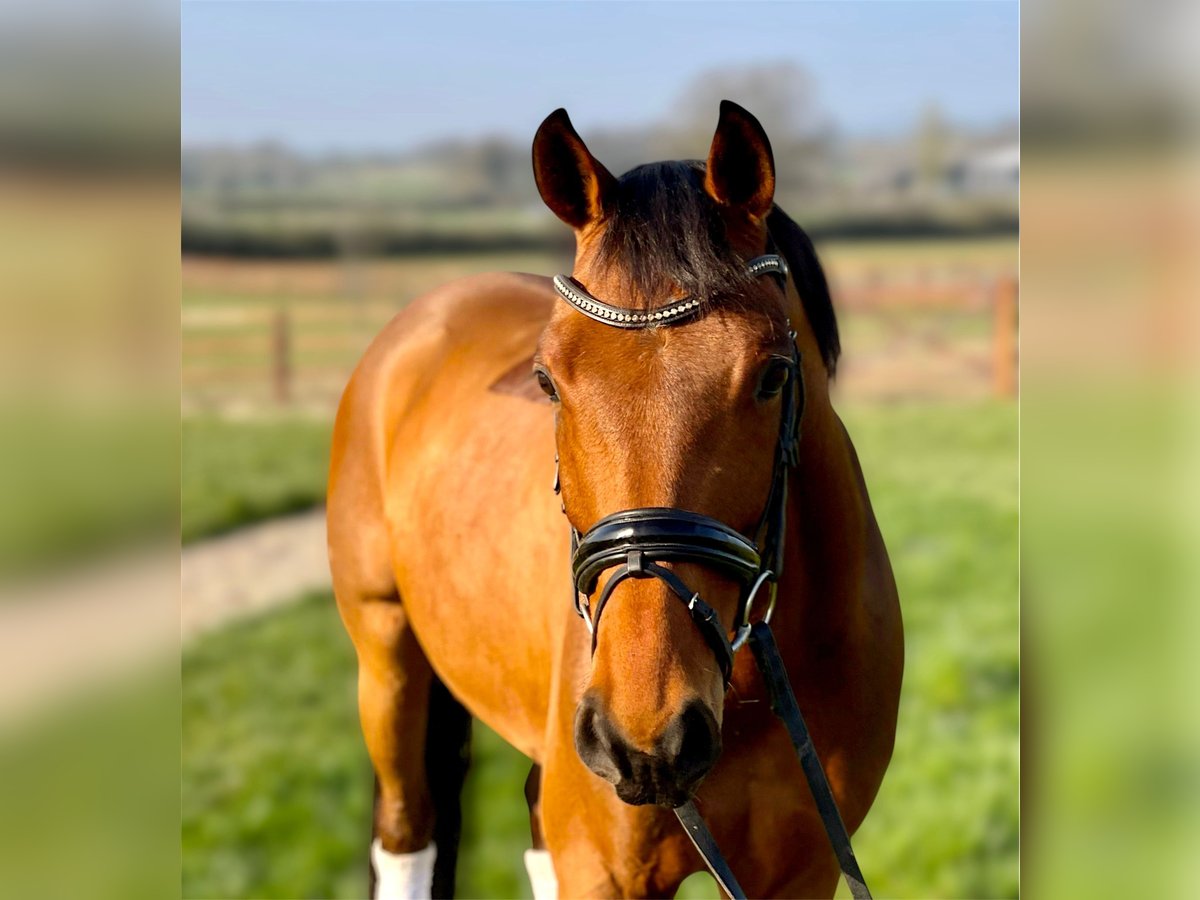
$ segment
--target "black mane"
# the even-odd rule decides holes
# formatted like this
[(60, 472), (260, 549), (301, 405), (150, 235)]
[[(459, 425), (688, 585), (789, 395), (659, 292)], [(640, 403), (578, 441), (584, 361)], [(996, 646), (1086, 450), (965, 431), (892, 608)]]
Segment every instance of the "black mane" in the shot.
[(841, 349), (837, 318), (827, 280), (811, 240), (807, 233), (779, 207), (775, 206), (767, 219), (768, 231), (779, 250), (786, 260), (829, 375), (835, 375)]
[[(638, 166), (621, 177), (597, 251), (600, 263), (609, 263), (627, 273), (629, 296), (638, 309), (663, 303), (665, 292), (673, 286), (706, 304), (736, 295), (749, 286), (743, 263), (730, 247), (718, 206), (703, 188), (704, 163), (695, 161), (669, 161)], [(808, 235), (777, 206), (767, 218), (768, 230), (788, 264), (828, 371), (833, 375), (840, 352), (838, 327), (826, 279)]]

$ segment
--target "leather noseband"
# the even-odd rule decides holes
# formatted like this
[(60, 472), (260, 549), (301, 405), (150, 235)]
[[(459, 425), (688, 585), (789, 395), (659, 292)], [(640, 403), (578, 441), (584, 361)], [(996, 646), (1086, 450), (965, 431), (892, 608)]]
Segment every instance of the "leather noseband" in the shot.
[[(606, 583), (594, 610), (594, 623), (598, 624), (604, 608), (617, 585), (627, 578), (659, 578), (685, 603), (692, 618), (716, 656), (726, 682), (731, 676), (734, 651), (715, 611), (670, 570), (660, 566), (659, 562), (693, 562), (707, 565), (739, 583), (743, 602), (749, 599), (748, 590), (758, 578), (762, 562), (756, 546), (744, 536), (713, 518), (673, 508), (643, 508), (617, 512), (600, 520), (578, 542), (573, 554), (573, 572), (577, 594), (589, 595), (594, 591), (600, 574), (613, 566), (620, 566)], [(597, 628), (592, 628), (593, 654), (597, 638)], [(739, 608), (736, 621), (741, 621), (743, 610)]]

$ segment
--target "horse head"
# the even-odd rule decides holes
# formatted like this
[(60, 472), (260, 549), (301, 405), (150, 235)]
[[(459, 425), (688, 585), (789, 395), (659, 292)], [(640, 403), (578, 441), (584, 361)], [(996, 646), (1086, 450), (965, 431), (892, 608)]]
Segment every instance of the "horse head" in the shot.
[[(534, 371), (554, 404), (561, 489), (566, 516), (579, 535), (613, 512), (654, 508), (698, 514), (756, 541), (774, 488), (783, 407), (794, 385), (796, 347), (817, 346), (798, 298), (782, 278), (755, 276), (746, 263), (774, 250), (767, 222), (774, 206), (775, 172), (769, 140), (756, 118), (725, 100), (706, 162), (654, 162), (615, 178), (588, 150), (562, 109), (547, 117), (533, 143), (534, 172), (542, 199), (575, 233), (577, 250), (571, 279), (580, 303), (559, 303), (540, 340)], [(689, 798), (719, 757), (726, 674), (712, 644), (666, 577), (626, 577), (606, 596), (603, 589), (618, 570), (613, 565), (584, 588), (595, 653), (575, 719), (575, 743), (582, 761), (629, 803), (676, 806)], [(674, 560), (661, 565), (712, 609), (723, 632), (732, 635), (747, 586), (727, 571), (702, 561)], [(676, 310), (693, 303), (696, 313), (659, 327), (621, 324), (650, 310)], [(596, 601), (603, 596), (605, 614), (601, 623)], [(600, 318), (581, 312), (601, 308)], [(588, 303), (601, 298), (608, 310)]]

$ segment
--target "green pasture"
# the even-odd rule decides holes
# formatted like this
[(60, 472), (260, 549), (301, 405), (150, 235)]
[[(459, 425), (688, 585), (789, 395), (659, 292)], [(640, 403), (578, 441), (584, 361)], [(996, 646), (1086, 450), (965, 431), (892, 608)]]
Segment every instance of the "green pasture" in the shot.
[[(896, 753), (875, 807), (856, 837), (856, 849), (877, 897), (1015, 897), (1018, 892), (1019, 752), (1019, 680), (1017, 506), (1017, 415), (1013, 403), (875, 405), (851, 409), (845, 417), (859, 449), (877, 513), (894, 562), (905, 613), (907, 660)], [(185, 648), (183, 664), (183, 892), (186, 897), (357, 897), (365, 893), (371, 779), (356, 721), (353, 653), (329, 596), (318, 595), (256, 620), (236, 624)], [(521, 855), (529, 840), (522, 788), (529, 762), (478, 724), (465, 804), (465, 827), (458, 890), (463, 897), (528, 897)], [(697, 875), (683, 889), (688, 896), (714, 896), (712, 883)], [(290, 455), (264, 449), (263, 457), (277, 462)], [(226, 490), (257, 481), (229, 478)]]
[(190, 417), (182, 422), (181, 529), (183, 542), (230, 530), (252, 522), (308, 508), (323, 502), (326, 484), (331, 423), (328, 418), (317, 420), (298, 417), (240, 421), (206, 417)]
[[(32, 575), (174, 533), (177, 514), (182, 541), (186, 542), (274, 516), (309, 508), (324, 501), (331, 415), (316, 419), (288, 416), (240, 421), (204, 416), (187, 417), (176, 427), (172, 414), (59, 415), (22, 411), (0, 415), (8, 427), (0, 445), (0, 576)], [(177, 470), (170, 460), (181, 449), (181, 468)]]
[(70, 564), (117, 552), (141, 542), (167, 539), (174, 532), (176, 472), (172, 460), (179, 446), (173, 411), (166, 407), (135, 409), (96, 404), (96, 408), (65, 408), (35, 397), (28, 401), (0, 405), (0, 579), (40, 576)]
[(73, 897), (100, 900), (157, 900), (178, 895), (181, 851), (174, 830), (180, 811), (176, 762), (180, 746), (179, 671), (168, 646), (158, 655), (114, 676), (109, 672), (74, 686), (72, 693), (0, 724), (0, 897), (24, 900), (68, 900)]

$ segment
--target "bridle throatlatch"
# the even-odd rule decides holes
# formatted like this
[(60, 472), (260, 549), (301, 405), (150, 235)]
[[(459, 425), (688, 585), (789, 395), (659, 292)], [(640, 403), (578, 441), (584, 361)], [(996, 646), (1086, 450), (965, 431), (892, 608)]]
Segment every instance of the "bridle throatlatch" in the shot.
[[(716, 657), (728, 689), (736, 651), (749, 641), (765, 682), (773, 711), (784, 721), (796, 749), (825, 828), (854, 898), (870, 898), (833, 796), (795, 699), (769, 625), (775, 607), (778, 581), (783, 571), (788, 475), (797, 460), (805, 394), (800, 354), (789, 322), (790, 368), (783, 388), (779, 433), (769, 494), (752, 539), (713, 517), (675, 508), (651, 507), (618, 511), (599, 520), (582, 535), (571, 527), (572, 603), (591, 633), (594, 655), (601, 617), (616, 588), (627, 579), (658, 578), (683, 604)], [(555, 289), (566, 302), (591, 319), (622, 329), (641, 329), (678, 324), (698, 316), (703, 308), (699, 300), (685, 299), (640, 312), (612, 306), (592, 296), (572, 277), (560, 274), (553, 279)], [(663, 563), (699, 563), (737, 582), (741, 588), (731, 639), (715, 610)], [(691, 800), (674, 811), (722, 889), (733, 898), (746, 897)], [(786, 293), (788, 266), (781, 255), (770, 253), (751, 260), (745, 268), (750, 276), (775, 275)], [(752, 625), (750, 619), (755, 598), (765, 585), (769, 596), (763, 617)], [(601, 573), (614, 569), (591, 610), (587, 598), (595, 591)], [(561, 492), (556, 456), (555, 493)]]

